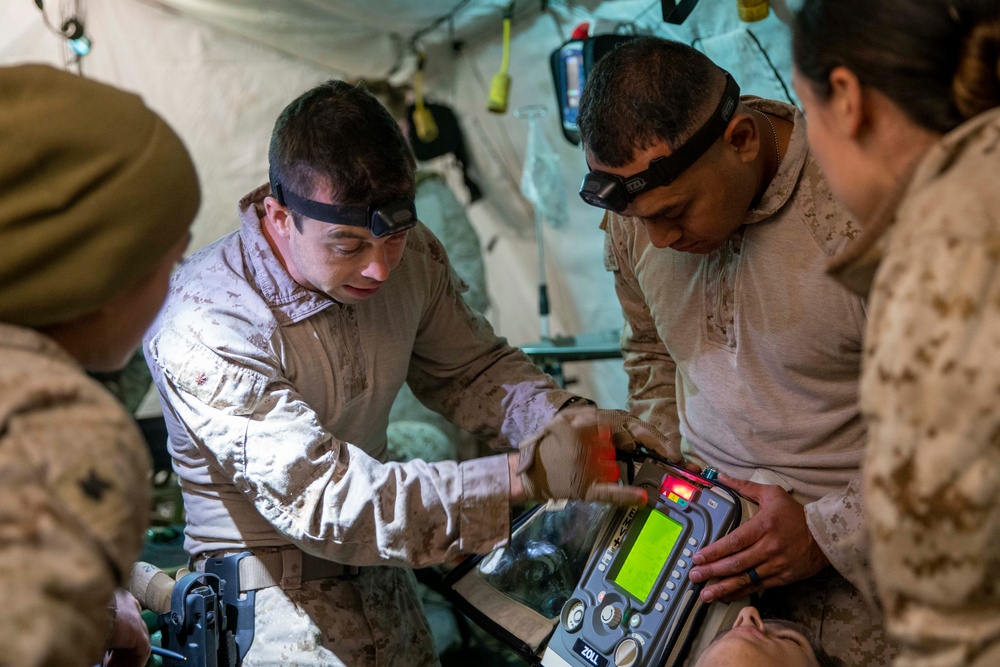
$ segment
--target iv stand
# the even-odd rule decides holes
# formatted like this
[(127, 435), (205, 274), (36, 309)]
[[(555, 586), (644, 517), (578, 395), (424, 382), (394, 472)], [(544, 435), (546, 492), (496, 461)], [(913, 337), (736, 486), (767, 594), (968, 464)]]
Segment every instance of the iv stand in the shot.
[[(544, 258), (543, 216), (539, 211), (539, 207), (533, 203), (536, 238), (538, 269), (538, 285), (540, 328), (541, 341), (551, 340), (549, 322), (549, 303), (547, 289), (546, 269)], [(547, 115), (547, 109), (542, 105), (528, 105), (514, 110), (514, 117), (527, 120), (529, 125), (529, 134), (539, 131), (537, 127), (537, 121)]]
[(542, 217), (538, 212), (536, 208), (534, 217), (535, 221), (537, 252), (538, 259), (539, 291), (539, 300), (540, 334), (542, 340), (550, 340), (549, 315), (549, 306), (547, 290), (547, 283), (544, 256), (544, 243)]

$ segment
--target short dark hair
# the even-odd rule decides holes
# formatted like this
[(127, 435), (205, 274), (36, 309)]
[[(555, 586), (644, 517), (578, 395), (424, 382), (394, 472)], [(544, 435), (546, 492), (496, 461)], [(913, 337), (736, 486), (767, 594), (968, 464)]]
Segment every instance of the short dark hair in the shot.
[(578, 120), (583, 145), (600, 162), (613, 168), (630, 163), (636, 153), (660, 141), (664, 142), (673, 150), (683, 144), (712, 113), (722, 95), (725, 73), (704, 54), (685, 44), (656, 37), (641, 37), (621, 44), (600, 59), (588, 76), (581, 99)]
[(275, 123), (269, 146), (270, 175), (273, 182), (280, 181), (284, 187), (310, 199), (318, 184), (328, 184), (335, 204), (352, 206), (364, 206), (389, 200), (413, 197), (415, 161), (412, 152), (397, 123), (378, 99), (362, 87), (338, 80), (330, 80), (302, 94), (283, 110)]
[(1000, 105), (1000, 3), (992, 0), (805, 0), (793, 22), (793, 56), (796, 68), (822, 98), (831, 94), (829, 75), (834, 68), (842, 66), (852, 71), (863, 85), (879, 90), (903, 111), (916, 125), (944, 134), (978, 113)]

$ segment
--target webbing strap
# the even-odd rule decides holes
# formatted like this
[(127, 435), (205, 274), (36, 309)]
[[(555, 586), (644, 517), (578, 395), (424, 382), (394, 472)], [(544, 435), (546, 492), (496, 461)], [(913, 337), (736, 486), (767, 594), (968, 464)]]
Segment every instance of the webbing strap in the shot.
[(299, 588), (304, 581), (332, 578), (343, 578), (357, 576), (359, 568), (311, 556), (294, 547), (275, 551), (261, 552), (243, 558), (239, 563), (240, 592), (246, 592), (274, 586), (290, 589)]

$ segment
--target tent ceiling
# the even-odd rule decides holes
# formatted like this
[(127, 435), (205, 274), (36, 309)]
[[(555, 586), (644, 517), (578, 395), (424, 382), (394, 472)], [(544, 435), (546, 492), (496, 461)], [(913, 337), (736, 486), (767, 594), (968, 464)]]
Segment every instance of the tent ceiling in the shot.
[[(151, 0), (154, 4), (254, 40), (288, 54), (334, 69), (369, 75), (387, 73), (408, 50), (407, 46), (415, 35), (419, 35), (421, 45), (431, 46), (447, 42), (452, 34), (463, 35), (472, 34), (499, 20), (506, 0), (287, 0), (277, 3), (272, 0)], [(533, 3), (520, 2), (521, 7)]]

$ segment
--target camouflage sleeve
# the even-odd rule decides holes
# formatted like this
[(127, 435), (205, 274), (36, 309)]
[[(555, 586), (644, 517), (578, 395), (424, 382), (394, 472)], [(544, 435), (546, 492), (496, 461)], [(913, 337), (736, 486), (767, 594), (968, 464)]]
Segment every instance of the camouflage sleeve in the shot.
[(870, 421), (864, 484), (872, 538), (873, 569), (890, 631), (903, 646), (901, 665), (1000, 665), (1000, 434), (1000, 336), (1000, 222), (995, 204), (969, 200), (954, 192), (913, 213), (915, 218), (943, 231), (931, 235), (922, 230), (892, 248), (879, 271), (871, 302), (872, 319), (862, 386), (862, 405)]
[(860, 471), (842, 492), (831, 493), (805, 506), (806, 520), (811, 534), (834, 568), (846, 579), (857, 588), (869, 603), (874, 603), (874, 583), (869, 556), (870, 546), (865, 518), (864, 504), (861, 489), (861, 476)]
[(384, 463), (326, 430), (310, 405), (265, 357), (217, 351), (167, 326), (148, 342), (147, 357), (159, 366), (161, 398), (186, 430), (185, 436), (249, 499), (264, 518), (289, 541), (315, 556), (351, 565), (399, 565), (419, 567), (440, 563), (461, 552), (484, 553), (506, 542), (509, 536), (509, 474), (506, 454), (460, 463), (449, 461), (429, 463), (420, 460)]
[(149, 511), (148, 452), (133, 422), (113, 398), (81, 372), (59, 369), (42, 362), (26, 365), (22, 377), (11, 377), (10, 368), (4, 368), (5, 379), (15, 383), (0, 405), (0, 597), (4, 602), (3, 620), (0, 624), (1, 663), (12, 665), (59, 665), (88, 667), (100, 661), (112, 619), (108, 610), (115, 588), (127, 574), (140, 549)]
[(653, 425), (671, 440), (679, 443), (680, 438), (676, 396), (676, 365), (656, 329), (655, 323), (633, 272), (632, 264), (628, 256), (625, 241), (627, 223), (615, 214), (607, 213), (600, 226), (605, 232), (604, 259), (606, 269), (613, 273), (616, 292), (625, 318), (620, 340), (624, 367), (628, 380), (627, 408), (631, 413)]

